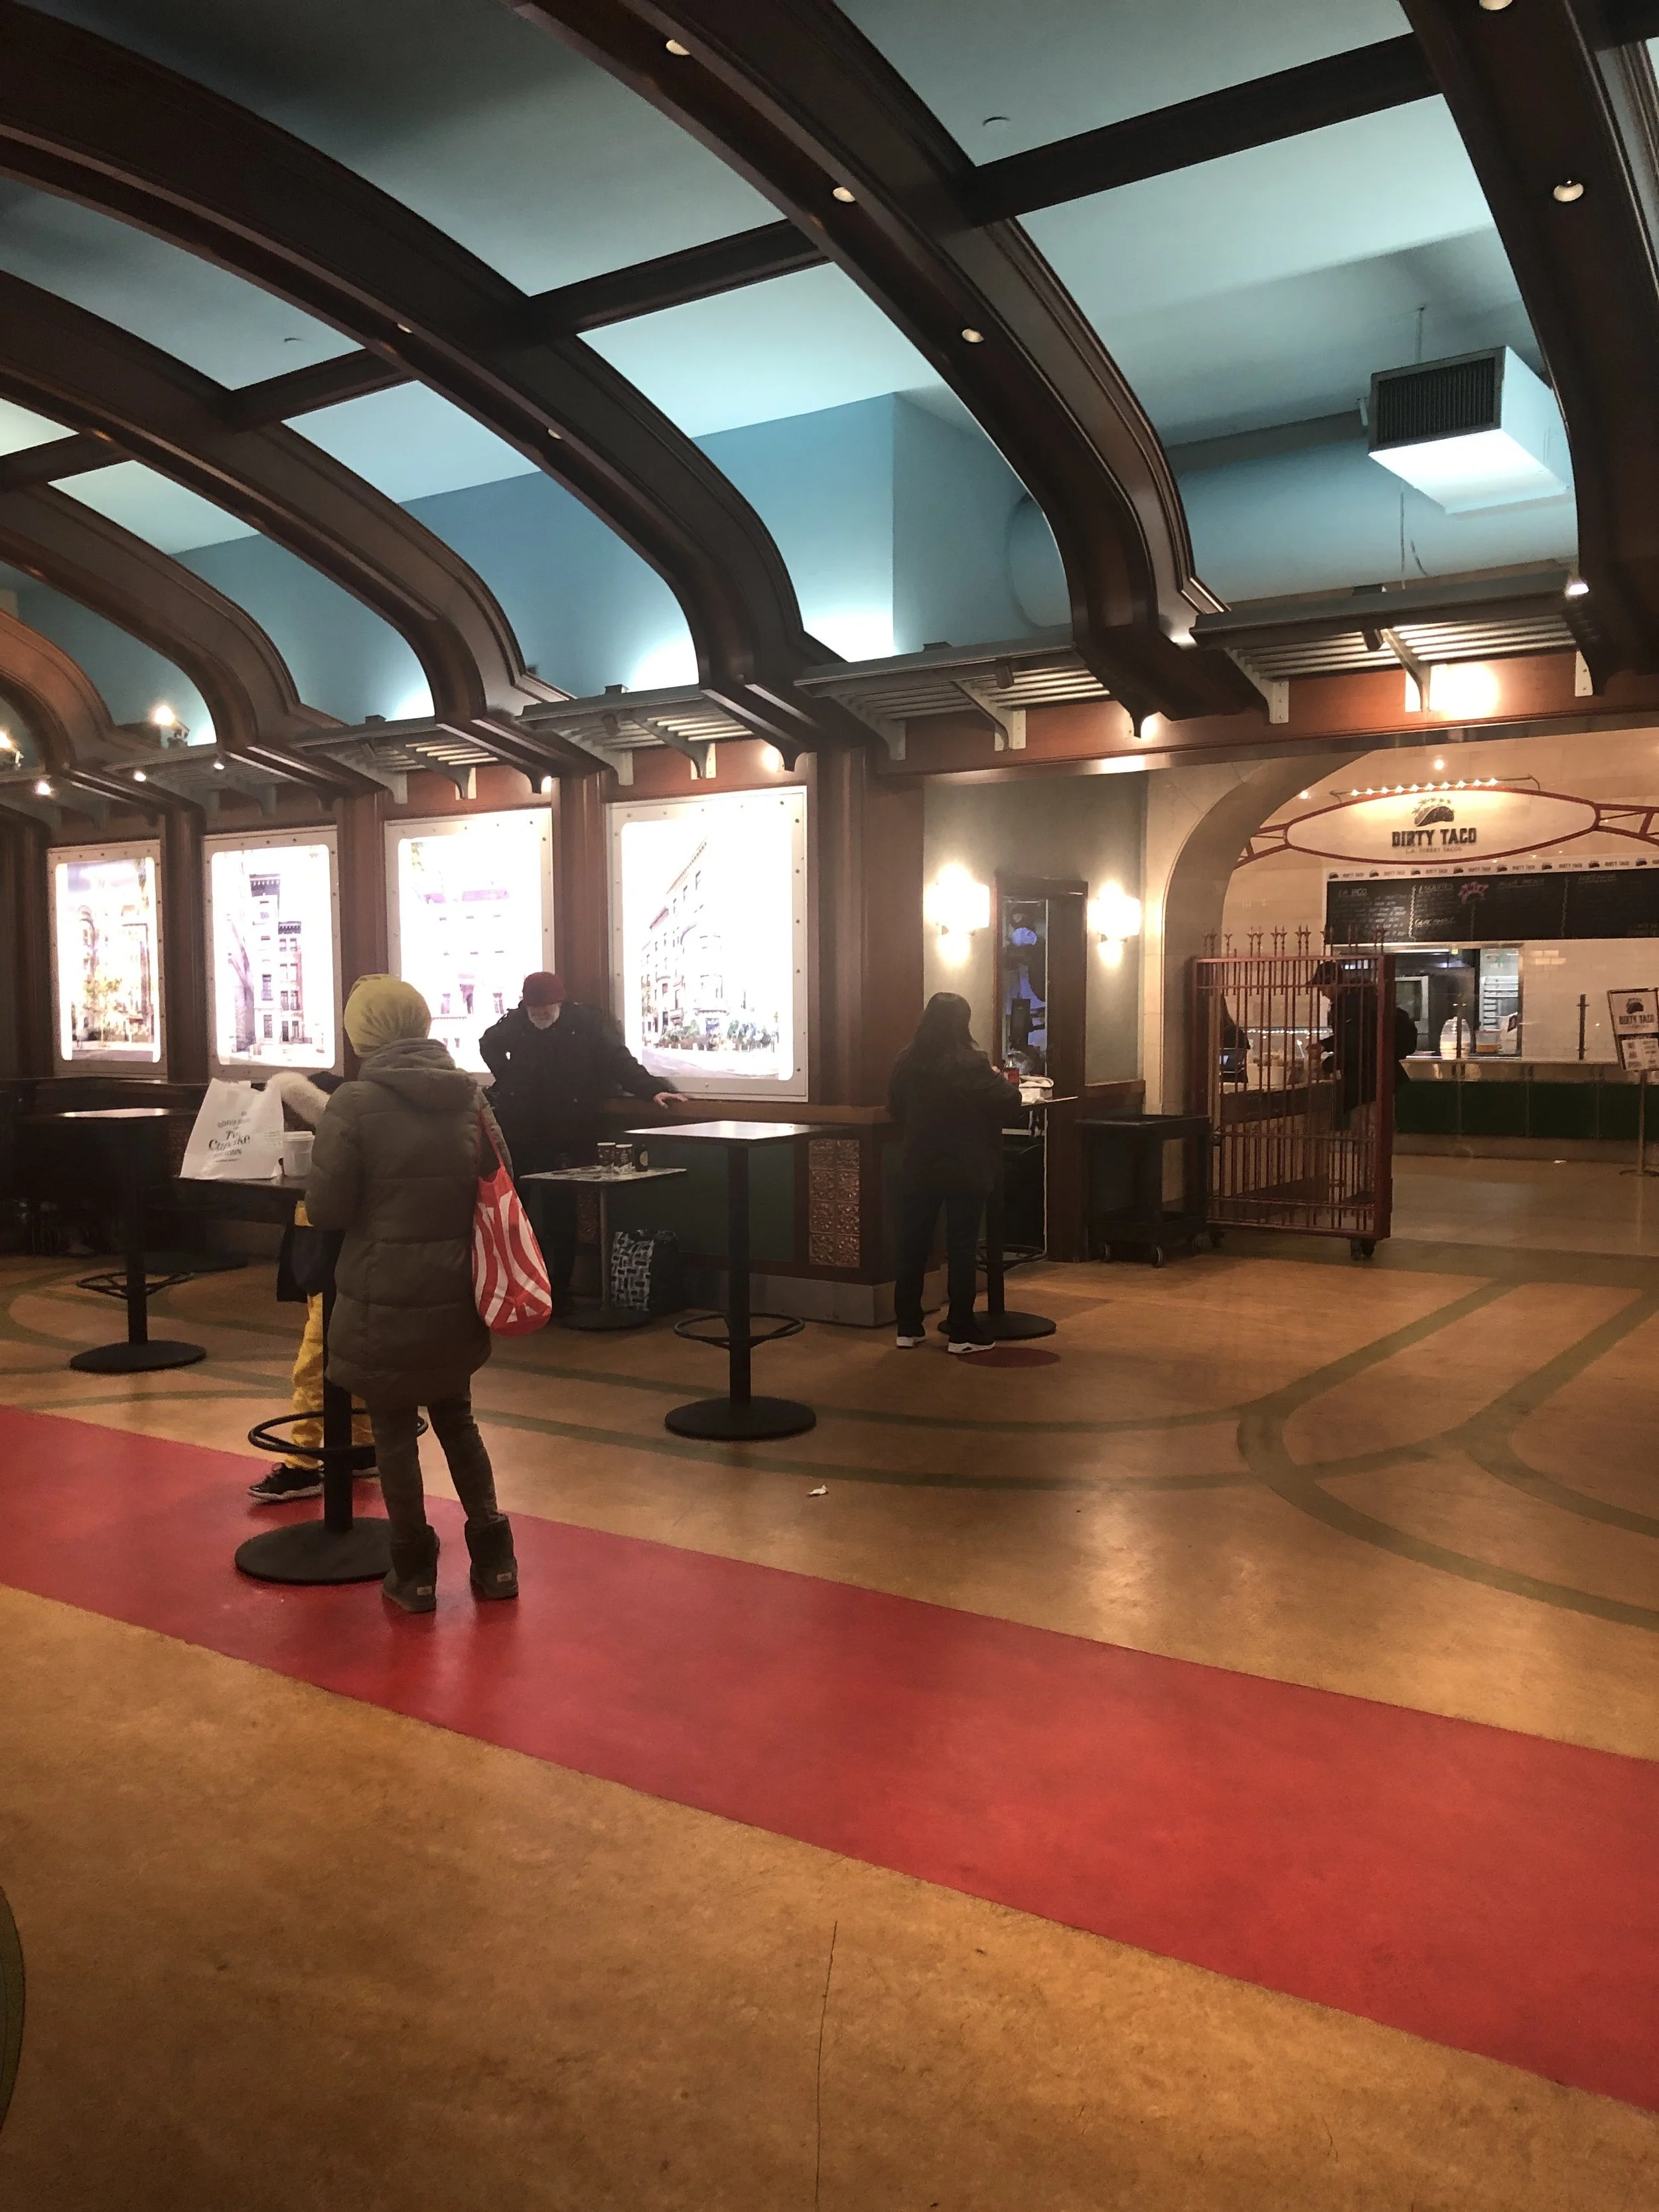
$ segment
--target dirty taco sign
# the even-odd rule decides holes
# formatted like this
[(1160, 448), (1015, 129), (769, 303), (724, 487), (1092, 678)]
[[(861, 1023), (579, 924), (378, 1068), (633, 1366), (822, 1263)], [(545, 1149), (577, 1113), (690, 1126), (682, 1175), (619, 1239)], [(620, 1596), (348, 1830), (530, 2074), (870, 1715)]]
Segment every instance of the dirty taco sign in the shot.
[(1420, 866), (1427, 861), (1530, 856), (1594, 831), (1625, 827), (1604, 816), (1626, 812), (1571, 796), (1514, 789), (1420, 786), (1414, 789), (1362, 793), (1267, 826), (1254, 837), (1243, 860), (1249, 862), (1287, 851), (1346, 864)]

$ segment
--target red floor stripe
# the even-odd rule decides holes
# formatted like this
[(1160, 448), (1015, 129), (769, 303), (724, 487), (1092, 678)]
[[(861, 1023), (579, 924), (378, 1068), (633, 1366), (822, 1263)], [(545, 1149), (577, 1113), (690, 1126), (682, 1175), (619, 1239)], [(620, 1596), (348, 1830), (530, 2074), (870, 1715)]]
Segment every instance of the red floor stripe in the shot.
[(453, 1510), (437, 1509), (450, 1544), (436, 1617), (392, 1619), (373, 1589), (289, 1592), (238, 1577), (230, 1554), (247, 1526), (245, 1458), (0, 1408), (0, 1579), (496, 1744), (1659, 2110), (1659, 1765), (1065, 1637), (793, 1574), (530, 1518), (517, 1523), (526, 1595), (517, 1607), (471, 1604)]

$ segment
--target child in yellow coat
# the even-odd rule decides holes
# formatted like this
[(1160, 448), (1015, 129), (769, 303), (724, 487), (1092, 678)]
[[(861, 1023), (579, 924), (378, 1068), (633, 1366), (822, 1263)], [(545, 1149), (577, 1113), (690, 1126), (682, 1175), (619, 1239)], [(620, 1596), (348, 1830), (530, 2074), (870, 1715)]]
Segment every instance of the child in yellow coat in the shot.
[[(290, 1432), (294, 1447), (320, 1448), (324, 1356), (322, 1297), (307, 1297), (306, 1322), (291, 1373), (291, 1412), (298, 1417)], [(294, 1071), (285, 1071), (270, 1079), (283, 1100), (285, 1127), (314, 1130), (339, 1079), (331, 1074), (311, 1079)], [(319, 1463), (294, 1453), (249, 1486), (249, 1497), (261, 1504), (284, 1504), (319, 1495), (323, 1487)], [(353, 1401), (353, 1443), (369, 1444), (374, 1440), (368, 1414), (358, 1401)], [(295, 1226), (309, 1226), (302, 1200), (295, 1205)]]

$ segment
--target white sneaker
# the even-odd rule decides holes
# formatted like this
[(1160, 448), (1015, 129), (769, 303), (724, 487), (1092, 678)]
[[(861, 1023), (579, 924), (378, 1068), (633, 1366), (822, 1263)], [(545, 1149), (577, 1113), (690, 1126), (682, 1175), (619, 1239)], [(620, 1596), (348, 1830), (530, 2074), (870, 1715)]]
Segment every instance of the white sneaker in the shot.
[(969, 1355), (995, 1348), (996, 1340), (988, 1337), (957, 1338), (948, 1340), (946, 1349), (948, 1353), (957, 1356)]
[(899, 1334), (896, 1339), (896, 1348), (906, 1349), (920, 1348), (925, 1346), (927, 1340), (925, 1334)]

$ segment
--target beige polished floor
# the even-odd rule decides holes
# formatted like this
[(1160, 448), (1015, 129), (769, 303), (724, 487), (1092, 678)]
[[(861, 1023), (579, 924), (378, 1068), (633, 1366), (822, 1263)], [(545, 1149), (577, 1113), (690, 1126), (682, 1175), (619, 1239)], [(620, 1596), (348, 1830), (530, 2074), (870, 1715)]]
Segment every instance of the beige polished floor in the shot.
[[(1659, 2118), (1507, 2068), (427, 1728), (140, 1630), (0, 1588), (0, 1879), (21, 1929), (32, 1979), (25, 2063), (0, 2145), (0, 2205), (63, 2212), (265, 2212), (265, 2208), (677, 2207), (1316, 2212), (1329, 2208), (1624, 2212), (1659, 2202)], [(766, 1353), (768, 1383), (819, 1407), (811, 1436), (744, 1450), (677, 1442), (660, 1425), (665, 1407), (708, 1380), (710, 1356), (660, 1330), (617, 1340), (555, 1334), (502, 1349), (477, 1395), (511, 1507), (1607, 1749), (1659, 1759), (1659, 1486), (1653, 1456), (1659, 1272), (1637, 1256), (1486, 1247), (1440, 1235), (1354, 1266), (1341, 1249), (1262, 1243), (1170, 1267), (1024, 1271), (1018, 1296), (1060, 1320), (1057, 1364), (996, 1371), (820, 1328)], [(185, 1285), (163, 1310), (212, 1352), (203, 1366), (129, 1382), (70, 1376), (64, 1352), (107, 1334), (110, 1309), (72, 1288), (72, 1266), (0, 1265), (0, 1398), (45, 1412), (232, 1449), (281, 1389), (293, 1332), (261, 1269)]]
[[(1395, 1237), (1415, 1242), (1445, 1242), (1500, 1249), (1521, 1245), (1535, 1249), (1659, 1256), (1659, 1171), (1641, 1177), (1616, 1164), (1542, 1158), (1509, 1159), (1397, 1155), (1395, 1161)], [(1650, 1155), (1659, 1170), (1659, 1146)]]

